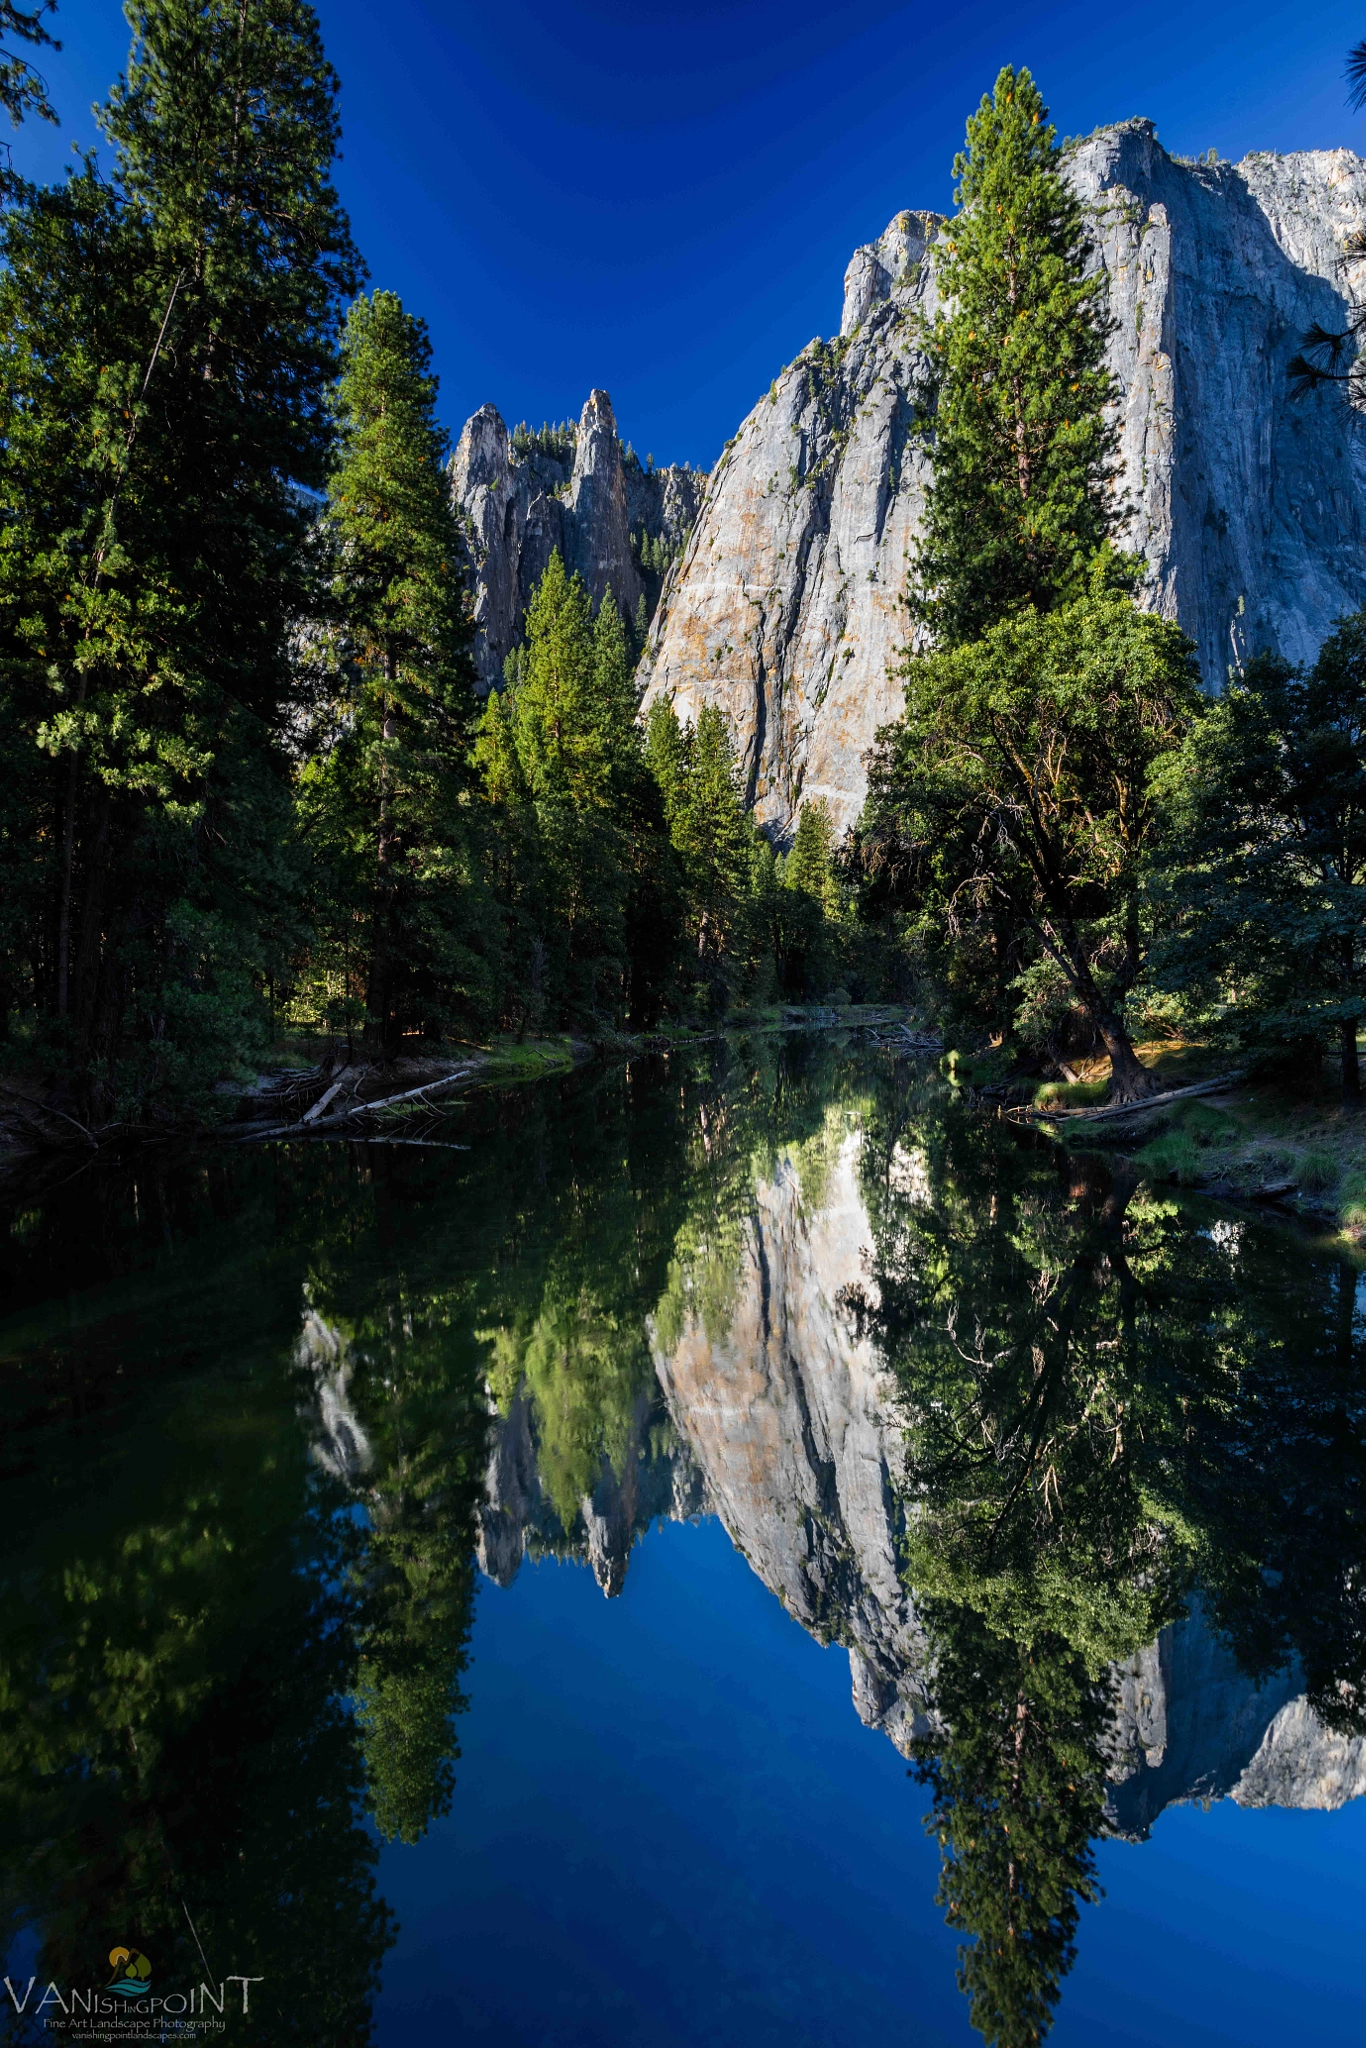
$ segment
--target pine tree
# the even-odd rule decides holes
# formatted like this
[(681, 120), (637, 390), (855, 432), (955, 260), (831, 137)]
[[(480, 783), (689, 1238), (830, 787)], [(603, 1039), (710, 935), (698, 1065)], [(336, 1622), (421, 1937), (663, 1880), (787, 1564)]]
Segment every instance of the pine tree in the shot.
[(482, 976), (464, 905), (472, 861), (461, 799), (472, 772), (473, 674), (469, 653), (472, 630), (457, 570), (458, 534), (442, 464), (447, 438), (435, 420), (436, 386), (425, 325), (392, 293), (379, 291), (354, 303), (348, 315), (336, 401), (341, 453), (331, 476), (322, 540), (335, 566), (336, 651), (348, 696), (345, 738), (305, 778), (305, 804), (317, 818), (340, 799), (340, 835), (354, 844), (359, 833), (369, 849), (371, 907), (365, 965), (367, 1047), (375, 1055), (392, 1054), (405, 1027), (440, 1028), (452, 1015), (478, 1007)]
[(1114, 388), (1102, 361), (1109, 327), (1103, 308), (1104, 276), (1086, 273), (1088, 247), (1082, 211), (1062, 174), (1062, 152), (1029, 71), (1005, 68), (967, 127), (967, 149), (954, 160), (959, 210), (938, 244), (937, 277), (945, 304), (927, 340), (939, 388), (926, 523), (912, 572), (911, 608), (941, 644), (956, 645), (1027, 604), (1043, 611), (1084, 594), (1094, 557), (1111, 533), (1114, 432), (1103, 415)]
[[(12, 125), (16, 130), (29, 112), (55, 125), (58, 118), (47, 96), (46, 84), (30, 63), (9, 45), (14, 42), (60, 50), (61, 46), (43, 25), (42, 16), (55, 10), (55, 0), (40, 0), (40, 5), (30, 11), (19, 7), (11, 0), (0, 0), (0, 89), (0, 105), (9, 113)], [(0, 174), (0, 189), (13, 186), (13, 178), (7, 167)]]
[(322, 53), (315, 15), (301, 0), (146, 0), (134, 10), (130, 68), (100, 118), (115, 153), (112, 185), (86, 163), (55, 191), (27, 192), (5, 218), (3, 494), (7, 510), (0, 560), (0, 648), (23, 747), (43, 749), (53, 764), (39, 819), (54, 851), (44, 886), (30, 990), (80, 1074), (87, 1109), (108, 1102), (115, 1081), (141, 1099), (200, 1087), (251, 1042), (253, 995), (288, 922), (287, 787), (278, 739), (290, 692), (289, 627), (305, 604), (308, 507), (299, 487), (321, 485), (331, 430), (325, 409), (341, 296), (359, 266), (329, 175), (337, 138), (336, 81)]
[(1355, 1110), (1362, 1100), (1357, 1034), (1366, 1011), (1366, 612), (1340, 622), (1308, 674), (1269, 654), (1257, 658), (1193, 728), (1181, 751), (1165, 764), (1165, 838), (1156, 867), (1157, 892), (1166, 924), (1158, 981), (1210, 1006), (1224, 1030), (1234, 1027), (1244, 1044), (1301, 1050), (1336, 1040), (1344, 1105)]
[(959, 1985), (969, 1998), (972, 2024), (991, 2048), (1031, 2048), (1048, 2034), (1063, 1978), (1073, 1965), (1080, 1904), (1099, 1898), (1093, 1841), (1105, 1827), (1105, 1738), (1110, 1718), (1110, 1683), (1090, 1676), (1084, 1657), (1059, 1636), (1044, 1634), (1031, 1643), (999, 1636), (972, 1608), (927, 1602), (935, 1654), (936, 1708), (952, 1731), (945, 1740), (920, 1743), (918, 1774), (933, 1794), (933, 1810), (926, 1818), (942, 1849), (942, 1875), (937, 1897), (954, 1932), (974, 1940), (960, 1948)]
[(686, 733), (686, 773), (676, 796), (671, 831), (687, 880), (698, 971), (711, 988), (714, 1000), (723, 1001), (727, 987), (727, 962), (745, 949), (744, 923), (756, 834), (745, 807), (743, 785), (730, 728), (719, 706), (703, 704), (695, 727)]
[(834, 868), (834, 828), (828, 806), (822, 798), (801, 807), (797, 829), (784, 870), (783, 879), (789, 888), (802, 892), (818, 904), (824, 915), (833, 917), (838, 911), (838, 888)]
[(1122, 1007), (1143, 966), (1145, 943), (1140, 894), (1141, 869), (1157, 838), (1159, 819), (1150, 779), (1156, 763), (1180, 742), (1199, 705), (1189, 644), (1174, 623), (1138, 611), (1130, 599), (1103, 593), (1042, 617), (1031, 610), (997, 625), (975, 642), (914, 658), (907, 666), (907, 711), (900, 722), (884, 731), (872, 764), (864, 834), (906, 878), (905, 893), (919, 914), (957, 946), (975, 939), (1001, 945), (997, 967), (1018, 968), (1017, 939), (1027, 942), (1030, 958), (1050, 961), (1110, 1055), (1112, 1095), (1123, 1101), (1152, 1091), (1149, 1076), (1136, 1056)]
[[(487, 795), (504, 810), (497, 828), (503, 836), (507, 914), (518, 931), (524, 986), (533, 983), (570, 1021), (615, 1020), (652, 1021), (664, 999), (677, 951), (680, 914), (676, 873), (657, 790), (648, 772), (638, 724), (631, 652), (621, 617), (609, 593), (595, 618), (582, 581), (567, 574), (559, 554), (554, 554), (528, 608), (526, 643), (508, 665), (509, 688), (486, 708), (478, 742)], [(510, 981), (508, 1008), (520, 1010), (520, 997)]]

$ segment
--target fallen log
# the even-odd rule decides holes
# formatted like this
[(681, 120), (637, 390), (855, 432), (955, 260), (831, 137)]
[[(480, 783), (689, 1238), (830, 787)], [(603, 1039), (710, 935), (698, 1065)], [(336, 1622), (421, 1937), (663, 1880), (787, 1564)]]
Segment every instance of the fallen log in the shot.
[(429, 1098), (433, 1092), (443, 1091), (465, 1080), (483, 1065), (482, 1060), (469, 1062), (447, 1074), (412, 1089), (372, 1101), (357, 1101), (341, 1111), (319, 1117), (310, 1122), (305, 1119), (252, 1129), (242, 1133), (236, 1142), (246, 1142), (278, 1136), (311, 1136), (323, 1129), (332, 1129), (365, 1116), (403, 1104)]
[(98, 1150), (98, 1139), (85, 1126), (69, 1115), (40, 1100), (36, 1100), (5, 1084), (0, 1084), (8, 1103), (22, 1120), (41, 1129), (41, 1118), (56, 1119), (73, 1129), (91, 1150)]
[(1177, 1101), (1222, 1092), (1244, 1078), (1241, 1069), (1204, 1082), (1142, 1098), (1132, 1102), (1071, 1109), (1063, 1108), (1054, 1109), (1038, 1108), (1032, 1105), (1018, 1107), (1005, 1113), (1016, 1119), (1028, 1122), (1070, 1122), (1110, 1120), (1125, 1116), (1143, 1114)]

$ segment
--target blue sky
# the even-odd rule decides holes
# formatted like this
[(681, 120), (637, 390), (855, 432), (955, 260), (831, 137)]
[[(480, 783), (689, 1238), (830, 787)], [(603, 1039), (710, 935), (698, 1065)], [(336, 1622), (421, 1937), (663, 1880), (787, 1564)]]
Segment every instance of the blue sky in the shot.
[[(510, 423), (576, 414), (593, 384), (611, 391), (622, 433), (644, 454), (708, 465), (777, 371), (814, 335), (837, 330), (843, 266), (903, 205), (948, 208), (965, 117), (1004, 61), (1030, 65), (1064, 134), (1142, 112), (1168, 147), (1183, 154), (1366, 145), (1366, 118), (1347, 111), (1342, 75), (1345, 50), (1366, 33), (1361, 0), (1323, 0), (1293, 9), (1256, 0), (1131, 0), (1129, 5), (831, 5), (749, 0), (666, 6), (646, 0), (320, 0), (324, 37), (342, 81), (346, 152), (339, 179), (375, 283), (396, 290), (432, 327), (445, 418), (453, 431), (480, 402), (493, 401)], [(61, 135), (30, 124), (14, 142), (15, 163), (32, 176), (58, 176), (73, 140), (94, 141), (90, 108), (125, 56), (128, 30), (113, 0), (63, 0), (55, 21), (66, 47), (43, 66), (63, 120)]]

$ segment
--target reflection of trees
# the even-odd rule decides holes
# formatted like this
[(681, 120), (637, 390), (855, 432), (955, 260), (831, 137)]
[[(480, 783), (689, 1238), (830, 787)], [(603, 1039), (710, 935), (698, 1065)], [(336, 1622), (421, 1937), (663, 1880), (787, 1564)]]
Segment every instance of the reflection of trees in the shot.
[(40, 1532), (28, 1547), (8, 1546), (0, 1733), (0, 1816), (7, 1923), (42, 1927), (41, 1977), (89, 1984), (114, 1939), (131, 1939), (150, 1956), (166, 1990), (241, 1972), (263, 1977), (242, 2040), (366, 2042), (370, 2005), (392, 1926), (373, 1885), (375, 1846), (361, 1819), (363, 1775), (344, 1695), (352, 1678), (351, 1607), (342, 1587), (352, 1538), (308, 1466), (286, 1391), (202, 1384), (161, 1390), (153, 1463), (147, 1458), (150, 1417), (144, 1409), (116, 1437), (48, 1445), (42, 1480), (31, 1479), (18, 1524)]
[(1092, 1841), (1104, 1822), (1103, 1738), (1110, 1715), (1110, 1686), (1060, 1634), (1041, 1629), (1028, 1642), (1000, 1632), (969, 1604), (931, 1603), (925, 1615), (934, 1652), (936, 1705), (953, 1734), (925, 1747), (919, 1774), (934, 1798), (930, 1820), (944, 1858), (938, 1896), (951, 1926), (976, 1936), (974, 1947), (960, 1951), (960, 1985), (970, 1999), (973, 2025), (1000, 2048), (1023, 2048), (1047, 2032), (1062, 1979), (1074, 1960), (1079, 1905), (1098, 1897)]
[(869, 1283), (848, 1301), (856, 1322), (876, 1339), (895, 1376), (905, 1422), (906, 1572), (929, 1626), (944, 1735), (919, 1761), (945, 1857), (942, 1897), (973, 1946), (961, 1953), (974, 2024), (994, 2043), (1029, 2042), (1044, 2033), (1071, 1958), (1079, 1902), (1094, 1895), (1089, 1839), (1101, 1826), (1112, 1664), (1154, 1638), (1198, 1577), (1208, 1612), (1253, 1677), (1300, 1662), (1315, 1707), (1338, 1726), (1360, 1725), (1366, 1650), (1362, 1596), (1366, 1364), (1350, 1269), (1267, 1231), (1257, 1237), (1255, 1273), (1239, 1270), (1242, 1225), (1205, 1230), (1140, 1188), (1127, 1165), (1067, 1156), (945, 1107), (935, 1090), (888, 1086), (870, 1123), (863, 1168), (875, 1243)]
[(458, 1752), (453, 1720), (468, 1703), (461, 1692), (474, 1600), (474, 1518), (482, 1492), (488, 1417), (476, 1359), (463, 1331), (466, 1289), (416, 1291), (399, 1282), (383, 1289), (313, 1286), (319, 1307), (354, 1306), (360, 1314), (339, 1329), (351, 1369), (349, 1391), (362, 1420), (369, 1457), (363, 1492), (369, 1514), (351, 1571), (357, 1597), (355, 1697), (371, 1803), (382, 1834), (413, 1842), (449, 1807)]

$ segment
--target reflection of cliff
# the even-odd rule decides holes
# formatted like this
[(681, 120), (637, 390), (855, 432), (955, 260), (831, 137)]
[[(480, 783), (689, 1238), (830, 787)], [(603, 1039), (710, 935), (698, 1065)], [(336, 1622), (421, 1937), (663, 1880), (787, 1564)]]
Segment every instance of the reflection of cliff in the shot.
[(1175, 1800), (1231, 1797), (1241, 1805), (1333, 1810), (1366, 1792), (1366, 1738), (1341, 1736), (1326, 1728), (1302, 1697), (1291, 1674), (1278, 1674), (1259, 1689), (1240, 1673), (1229, 1651), (1209, 1632), (1197, 1610), (1190, 1619), (1164, 1631), (1158, 1642), (1131, 1658), (1119, 1673), (1119, 1702), (1114, 1739), (1115, 1765), (1108, 1808), (1117, 1831), (1140, 1838), (1165, 1806)]
[(637, 1401), (625, 1453), (615, 1465), (605, 1458), (592, 1493), (583, 1495), (575, 1528), (566, 1533), (542, 1486), (537, 1457), (533, 1400), (523, 1384), (494, 1426), (484, 1505), (479, 1513), (478, 1556), (481, 1569), (499, 1585), (510, 1585), (526, 1553), (582, 1556), (589, 1563), (604, 1594), (610, 1598), (621, 1591), (635, 1538), (655, 1519), (685, 1519), (706, 1510), (699, 1475), (667, 1431), (661, 1443), (655, 1404), (647, 1395)]
[[(843, 1288), (869, 1282), (864, 1262), (871, 1235), (859, 1185), (860, 1136), (853, 1131), (825, 1153), (818, 1172), (805, 1174), (789, 1156), (755, 1186), (723, 1330), (700, 1305), (667, 1349), (656, 1345), (656, 1367), (676, 1430), (700, 1468), (708, 1496), (739, 1550), (791, 1613), (818, 1638), (847, 1645), (859, 1715), (904, 1749), (933, 1716), (923, 1636), (898, 1574), (897, 1423), (872, 1348), (855, 1337), (837, 1306)], [(1119, 1670), (1110, 1812), (1116, 1831), (1138, 1837), (1173, 1800), (1231, 1796), (1241, 1804), (1331, 1808), (1366, 1792), (1366, 1740), (1337, 1736), (1323, 1726), (1285, 1674), (1259, 1688), (1243, 1675), (1196, 1611)], [(925, 1199), (924, 1175), (913, 1156), (897, 1155), (891, 1183), (908, 1202)]]
[(310, 1306), (305, 1312), (296, 1350), (296, 1363), (311, 1383), (310, 1418), (313, 1456), (335, 1477), (350, 1486), (358, 1486), (373, 1464), (373, 1452), (365, 1432), (353, 1410), (350, 1394), (352, 1366), (347, 1339)]
[(709, 1496), (734, 1542), (785, 1607), (813, 1634), (849, 1648), (855, 1702), (863, 1719), (903, 1746), (926, 1727), (921, 1638), (896, 1569), (896, 1501), (892, 1483), (895, 1434), (885, 1426), (879, 1398), (879, 1370), (868, 1346), (853, 1339), (836, 1304), (841, 1288), (861, 1278), (868, 1223), (858, 1188), (859, 1136), (851, 1132), (829, 1160), (819, 1205), (806, 1203), (798, 1167), (787, 1158), (754, 1191), (752, 1212), (743, 1232), (734, 1312), (724, 1335), (709, 1338), (704, 1314), (689, 1314), (672, 1350), (656, 1349), (656, 1368), (676, 1427), (703, 1472)]
[[(569, 1384), (591, 1409), (590, 1386), (619, 1387), (601, 1363), (612, 1351), (580, 1294), (571, 1289), (554, 1324), (558, 1379), (524, 1339), (500, 1394), (478, 1527), (478, 1559), (487, 1576), (507, 1586), (527, 1553), (582, 1558), (609, 1598), (622, 1590), (634, 1541), (653, 1521), (716, 1512), (742, 1554), (787, 1610), (818, 1639), (848, 1648), (856, 1710), (904, 1751), (935, 1718), (925, 1639), (898, 1570), (901, 1528), (900, 1427), (877, 1355), (839, 1306), (844, 1289), (868, 1288), (871, 1229), (861, 1190), (862, 1134), (832, 1109), (823, 1134), (718, 1188), (715, 1208), (681, 1232), (669, 1288), (649, 1328), (655, 1379), (622, 1396), (609, 1429), (593, 1411), (591, 1439), (610, 1448), (575, 1466), (562, 1440), (541, 1434), (577, 1412)], [(1315, 1717), (1289, 1673), (1256, 1687), (1195, 1611), (1120, 1668), (1110, 1749), (1108, 1818), (1116, 1832), (1139, 1838), (1172, 1800), (1231, 1796), (1241, 1804), (1331, 1808), (1366, 1792), (1366, 1741), (1336, 1736)], [(319, 1400), (319, 1455), (335, 1469), (367, 1449), (346, 1403), (345, 1360), (327, 1349), (325, 1328), (310, 1318), (303, 1343)], [(899, 1149), (890, 1160), (889, 1195), (914, 1210), (932, 1198), (923, 1156)], [(624, 1319), (612, 1341), (625, 1359), (636, 1342)]]

